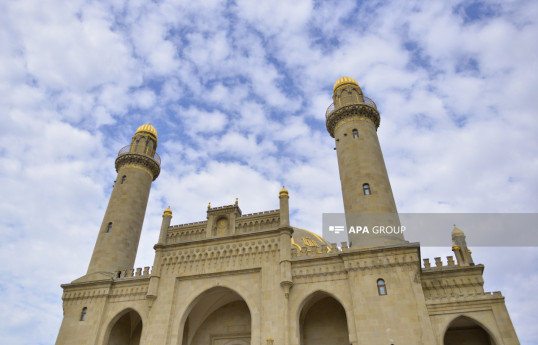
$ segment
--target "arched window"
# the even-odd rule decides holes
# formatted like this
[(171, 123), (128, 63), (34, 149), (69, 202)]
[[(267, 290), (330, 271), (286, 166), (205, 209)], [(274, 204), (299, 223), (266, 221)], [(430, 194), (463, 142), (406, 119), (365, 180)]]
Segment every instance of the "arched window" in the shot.
[(356, 129), (354, 129), (352, 130), (353, 138), (359, 138), (358, 130)]
[(368, 183), (364, 183), (366, 184), (363, 184), (363, 189), (364, 195), (370, 195), (371, 193), (370, 187)]
[(377, 286), (379, 295), (387, 295), (387, 291), (385, 281), (382, 279), (378, 279), (377, 282)]
[(125, 174), (122, 178), (121, 183), (122, 184), (124, 184), (126, 181), (126, 176)]
[(109, 222), (107, 226), (107, 228), (106, 232), (109, 233), (111, 231), (112, 227), (112, 222)]
[(87, 307), (83, 307), (82, 311), (81, 312), (80, 321), (85, 321), (87, 311)]

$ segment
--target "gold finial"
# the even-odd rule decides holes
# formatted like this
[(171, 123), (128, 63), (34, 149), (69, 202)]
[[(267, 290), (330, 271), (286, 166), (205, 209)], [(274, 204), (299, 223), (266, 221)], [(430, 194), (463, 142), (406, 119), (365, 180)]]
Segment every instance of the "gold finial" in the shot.
[(172, 217), (172, 211), (169, 205), (168, 208), (164, 210), (163, 215), (163, 217)]
[(274, 343), (274, 341), (270, 336), (267, 340), (267, 345), (273, 345)]
[(289, 197), (288, 189), (287, 191), (284, 185), (283, 186), (279, 193), (279, 198), (285, 197)]
[(135, 136), (140, 133), (142, 133), (150, 135), (153, 139), (157, 140), (157, 132), (154, 126), (151, 125), (151, 123), (147, 123), (149, 124), (145, 124), (139, 127), (135, 133)]
[(211, 207), (211, 204), (209, 201), (208, 206), (208, 211)]
[(469, 249), (467, 249), (469, 254), (472, 254), (472, 251)]
[(345, 84), (353, 84), (359, 87), (359, 85), (356, 80), (350, 77), (348, 77), (344, 76), (337, 80), (338, 81), (334, 84), (333, 91), (336, 91), (337, 88)]
[(238, 205), (238, 198), (236, 198), (235, 201), (235, 205)]
[(452, 249), (453, 251), (457, 251), (461, 249), (460, 248), (459, 246), (453, 246)]

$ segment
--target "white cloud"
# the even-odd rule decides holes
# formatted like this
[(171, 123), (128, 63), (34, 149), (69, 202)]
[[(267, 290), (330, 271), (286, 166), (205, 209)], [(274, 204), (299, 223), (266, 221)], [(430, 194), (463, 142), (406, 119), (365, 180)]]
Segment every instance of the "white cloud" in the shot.
[[(118, 149), (128, 144), (135, 128), (150, 121), (159, 130), (159, 152), (162, 156), (162, 175), (154, 182), (136, 265), (151, 266), (163, 208), (171, 204), (175, 223), (204, 220), (207, 201), (215, 205), (231, 204), (237, 196), (244, 213), (278, 208), (278, 190), (284, 183), (290, 191), (293, 225), (319, 231), (320, 213), (343, 210), (334, 143), (324, 128), (324, 113), (331, 100), (332, 84), (342, 75), (354, 77), (377, 104), (382, 118), (378, 133), (400, 212), (536, 212), (538, 183), (536, 100), (538, 57), (537, 4), (527, 1), (489, 2), (491, 13), (467, 14), (465, 2), (447, 3), (391, 2), (375, 5), (347, 2), (336, 5), (306, 1), (253, 2), (243, 1), (227, 5), (219, 1), (189, 2), (182, 1), (42, 2), (29, 0), (7, 3), (0, 14), (0, 111), (3, 131), (0, 137), (0, 180), (6, 197), (0, 199), (1, 231), (0, 257), (7, 263), (0, 272), (20, 285), (0, 284), (6, 298), (0, 331), (4, 342), (16, 345), (54, 341), (61, 320), (60, 283), (69, 282), (85, 272), (115, 174), (113, 161)], [(514, 280), (534, 281), (538, 274), (530, 265), (522, 265), (517, 255), (495, 256), (496, 250), (475, 250), (475, 259), (486, 264), (486, 286), (491, 290), (502, 289), (521, 341), (531, 344), (538, 336), (531, 321), (538, 299), (523, 299), (509, 279), (501, 279), (509, 269)], [(524, 254), (527, 262), (535, 262), (536, 248), (529, 248)], [(28, 248), (26, 255), (17, 261), (21, 248)], [(20, 338), (21, 329), (33, 329)]]

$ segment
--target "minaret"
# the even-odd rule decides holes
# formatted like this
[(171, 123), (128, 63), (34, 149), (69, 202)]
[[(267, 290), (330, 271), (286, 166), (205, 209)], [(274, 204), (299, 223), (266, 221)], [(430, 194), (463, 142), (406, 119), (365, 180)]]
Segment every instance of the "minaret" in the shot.
[[(374, 102), (364, 95), (358, 84), (352, 77), (342, 77), (335, 84), (333, 90), (333, 103), (328, 109), (326, 115), (326, 126), (329, 133), (335, 140), (346, 219), (347, 229), (353, 226), (355, 231), (347, 235), (352, 247), (395, 245), (405, 243), (401, 230), (394, 199), (377, 134), (377, 129), (380, 123), (380, 115)], [(387, 227), (380, 234), (381, 226), (396, 228), (388, 230), (393, 233), (387, 233)], [(368, 228), (367, 233), (364, 227)]]
[(474, 262), (472, 258), (471, 252), (467, 245), (466, 241), (466, 237), (463, 231), (455, 226), (454, 224), (454, 228), (451, 234), (453, 243), (452, 249), (456, 257), (459, 266), (474, 266)]
[(160, 156), (156, 153), (157, 143), (157, 133), (154, 127), (149, 123), (139, 127), (132, 139), (131, 144), (121, 149), (115, 162), (115, 168), (118, 173), (99, 233), (88, 269), (87, 275), (100, 272), (112, 272), (120, 270), (133, 268), (152, 182), (157, 178), (160, 172)]

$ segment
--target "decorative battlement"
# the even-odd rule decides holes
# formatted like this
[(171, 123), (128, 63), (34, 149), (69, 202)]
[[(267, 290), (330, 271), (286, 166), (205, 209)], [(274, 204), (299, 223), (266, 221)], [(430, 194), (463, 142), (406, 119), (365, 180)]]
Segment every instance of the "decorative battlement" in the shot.
[(119, 271), (114, 272), (114, 280), (122, 279), (137, 278), (148, 277), (151, 275), (150, 268), (151, 267), (147, 266), (143, 268), (137, 268), (127, 269)]
[(233, 205), (228, 205), (215, 207), (211, 207), (209, 204), (207, 212), (208, 218), (213, 215), (216, 216), (223, 215), (231, 213), (235, 213), (236, 217), (240, 217), (242, 213), (242, 212), (237, 203)]
[(431, 266), (430, 259), (428, 258), (423, 259), (424, 269), (432, 270), (439, 269), (449, 268), (453, 268), (458, 266), (454, 260), (454, 256), (446, 256), (447, 260), (446, 265), (444, 265), (441, 259), (441, 257), (436, 257), (434, 258), (435, 262), (435, 266), (433, 267)]
[(424, 259), (425, 268), (422, 269), (422, 278), (421, 280), (424, 293), (426, 298), (441, 298), (453, 296), (484, 294), (483, 285), (484, 283), (482, 275), (484, 269), (483, 265), (465, 266), (457, 266), (450, 255), (445, 266), (439, 257), (435, 258), (435, 267), (431, 267), (428, 259)]
[(291, 257), (294, 258), (318, 257), (320, 256), (333, 255), (336, 253), (346, 251), (348, 250), (348, 246), (347, 242), (342, 242), (340, 249), (336, 243), (331, 243), (330, 246), (323, 244), (320, 246), (301, 246), (300, 250), (295, 247), (291, 248)]
[(200, 225), (207, 224), (207, 221), (198, 221), (200, 222), (195, 222), (182, 224), (170, 226), (169, 231), (185, 228), (188, 228), (196, 225)]
[(270, 229), (274, 228), (278, 228), (280, 224), (280, 210), (272, 210), (270, 211), (266, 211), (248, 214), (237, 218), (235, 223), (236, 233), (244, 233)]
[(264, 215), (271, 214), (280, 214), (280, 210), (270, 210), (268, 211), (264, 211), (247, 214), (241, 216), (241, 220), (242, 219), (249, 217)]
[(203, 221), (199, 222), (190, 223), (186, 224), (176, 225), (169, 227), (167, 235), (167, 243), (176, 243), (189, 241), (198, 240), (206, 238), (207, 221)]

